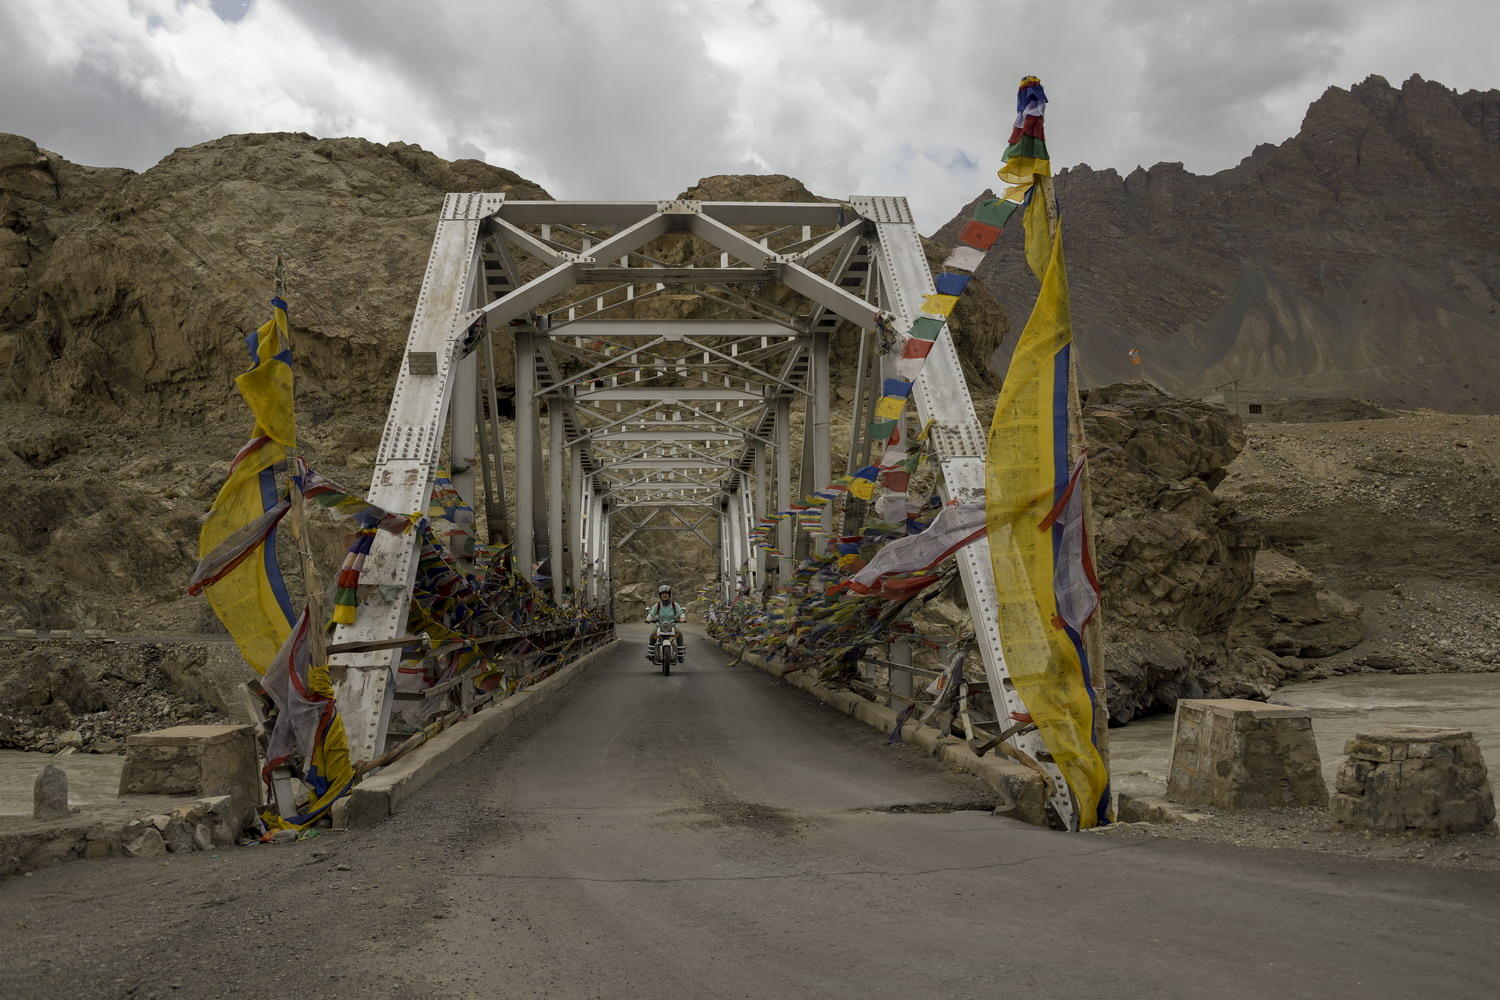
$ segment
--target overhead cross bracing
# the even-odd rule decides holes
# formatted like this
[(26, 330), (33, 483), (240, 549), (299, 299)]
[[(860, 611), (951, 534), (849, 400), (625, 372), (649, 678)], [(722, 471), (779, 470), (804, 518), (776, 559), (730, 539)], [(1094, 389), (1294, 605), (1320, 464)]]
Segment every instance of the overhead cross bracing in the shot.
[[(721, 598), (760, 593), (811, 548), (844, 531), (825, 507), (809, 531), (782, 519), (774, 530), (778, 559), (749, 544), (752, 525), (833, 480), (830, 358), (833, 338), (842, 331), (861, 332), (848, 456), (862, 466), (870, 452), (868, 419), (894, 362), (880, 320), (904, 330), (934, 287), (905, 200), (885, 197), (811, 203), (510, 201), (498, 194), (450, 194), (445, 201), (377, 461), (370, 498), (390, 510), (422, 510), (439, 464), (451, 464), (453, 486), (479, 514), (472, 528), (511, 541), (514, 563), (544, 579), (554, 599), (597, 604), (611, 599), (611, 551), (671, 532), (716, 550)], [(942, 337), (911, 393), (922, 420), (935, 420), (932, 442), (948, 495), (976, 497), (983, 488), (983, 437), (951, 341)], [(337, 641), (366, 641), (400, 635), (417, 555), (409, 542), (381, 537), (367, 565), (358, 619)], [(345, 658), (350, 674), (340, 698), (357, 757), (384, 742), (393, 655), (375, 652)], [(980, 645), (995, 691), (1005, 690), (987, 552), (972, 545), (959, 562), (980, 629)], [(509, 390), (514, 408), (514, 461), (506, 469), (498, 406)]]

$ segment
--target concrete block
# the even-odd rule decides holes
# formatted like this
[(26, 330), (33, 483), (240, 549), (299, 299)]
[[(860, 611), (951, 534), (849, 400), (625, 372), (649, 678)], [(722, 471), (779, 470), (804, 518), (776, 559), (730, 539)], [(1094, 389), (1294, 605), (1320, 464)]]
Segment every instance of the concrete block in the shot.
[(1167, 795), (1171, 800), (1185, 804), (1226, 808), (1270, 808), (1326, 804), (1328, 796), (1307, 710), (1236, 699), (1182, 699), (1178, 703)]
[(1344, 825), (1393, 833), (1418, 833), (1428, 836), (1492, 830), (1495, 817), (1493, 792), (1481, 751), (1469, 731), (1437, 727), (1396, 726), (1358, 734), (1346, 744), (1347, 759), (1341, 764), (1329, 808), (1335, 821)]
[(223, 818), (237, 831), (261, 803), (261, 784), (256, 743), (252, 727), (245, 725), (182, 726), (127, 737), (126, 760), (121, 776), (120, 794), (182, 794), (198, 796), (230, 796), (234, 813)]

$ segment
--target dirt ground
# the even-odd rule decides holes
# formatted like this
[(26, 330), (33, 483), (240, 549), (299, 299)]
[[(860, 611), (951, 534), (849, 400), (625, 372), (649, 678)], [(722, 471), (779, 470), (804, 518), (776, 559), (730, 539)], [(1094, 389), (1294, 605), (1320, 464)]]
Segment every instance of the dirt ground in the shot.
[(1329, 588), (1365, 605), (1365, 640), (1355, 648), (1327, 659), (1322, 666), (1329, 674), (1365, 669), (1415, 672), (1500, 669), (1500, 481), (1500, 416), (1445, 414), (1423, 411), (1382, 419), (1297, 423), (1249, 423), (1246, 447), (1218, 491), (1245, 512), (1259, 518), (1267, 546), (1283, 552), (1324, 577)]
[(1500, 838), (1495, 832), (1458, 835), (1442, 838), (1390, 835), (1342, 828), (1332, 822), (1326, 809), (1306, 807), (1297, 809), (1226, 811), (1203, 809), (1192, 813), (1193, 818), (1171, 823), (1119, 823), (1094, 831), (1096, 835), (1113, 838), (1182, 840), (1235, 847), (1315, 852), (1380, 862), (1398, 862), (1435, 868), (1500, 872)]

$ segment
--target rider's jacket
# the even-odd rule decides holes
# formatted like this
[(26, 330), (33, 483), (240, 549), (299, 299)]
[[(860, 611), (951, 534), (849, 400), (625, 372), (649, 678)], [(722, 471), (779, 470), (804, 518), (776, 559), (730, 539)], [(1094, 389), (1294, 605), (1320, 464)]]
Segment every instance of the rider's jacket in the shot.
[(658, 600), (647, 612), (647, 622), (675, 622), (682, 620), (683, 614), (681, 606), (674, 601), (664, 604)]

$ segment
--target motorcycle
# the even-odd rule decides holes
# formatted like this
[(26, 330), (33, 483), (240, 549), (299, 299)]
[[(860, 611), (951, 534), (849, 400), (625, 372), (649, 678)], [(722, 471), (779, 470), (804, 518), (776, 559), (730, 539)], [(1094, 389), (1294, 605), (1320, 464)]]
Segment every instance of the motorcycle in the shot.
[(664, 676), (670, 675), (672, 665), (678, 661), (677, 626), (672, 622), (658, 622), (655, 627), (652, 639), (653, 643), (652, 656), (653, 660), (660, 668)]

